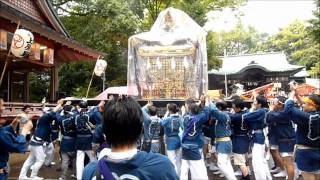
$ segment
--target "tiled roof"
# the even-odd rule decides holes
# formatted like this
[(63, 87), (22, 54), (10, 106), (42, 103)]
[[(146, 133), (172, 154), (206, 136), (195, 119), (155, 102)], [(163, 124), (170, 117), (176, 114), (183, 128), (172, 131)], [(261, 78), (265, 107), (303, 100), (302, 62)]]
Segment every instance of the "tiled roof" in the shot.
[(279, 72), (292, 71), (303, 68), (303, 66), (293, 65), (288, 63), (286, 55), (282, 52), (276, 52), (276, 53), (254, 54), (243, 55), (231, 56), (227, 56), (222, 58), (223, 62), (221, 63), (223, 63), (221, 68), (217, 70), (214, 69), (209, 71), (208, 74), (214, 74), (221, 75), (228, 74), (226, 75), (234, 74), (238, 74), (245, 71), (245, 70), (253, 68), (259, 68), (267, 72)]

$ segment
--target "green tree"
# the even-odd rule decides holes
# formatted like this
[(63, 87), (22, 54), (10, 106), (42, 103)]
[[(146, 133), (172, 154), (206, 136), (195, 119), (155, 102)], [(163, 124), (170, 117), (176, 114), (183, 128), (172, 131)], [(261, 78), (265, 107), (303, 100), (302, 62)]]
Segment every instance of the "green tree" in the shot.
[[(56, 9), (65, 12), (60, 17), (69, 32), (74, 39), (90, 47), (106, 53), (107, 54), (104, 58), (108, 63), (106, 74), (107, 86), (122, 85), (126, 84), (127, 45), (128, 38), (135, 33), (139, 22), (136, 17), (130, 9), (128, 3), (124, 0), (88, 0), (84, 1), (65, 1), (60, 3), (74, 2), (71, 7), (59, 5)], [(94, 62), (90, 63), (74, 63), (62, 65), (59, 75), (60, 76), (59, 87), (60, 91), (65, 91), (69, 95), (76, 95), (71, 92), (75, 92), (79, 96), (79, 91), (88, 85), (94, 66)], [(95, 78), (92, 84), (93, 91), (98, 92), (102, 89), (102, 83), (100, 78), (96, 77)]]
[(256, 31), (253, 27), (245, 27), (240, 21), (233, 30), (226, 32), (223, 31), (219, 32), (210, 32), (207, 37), (208, 46), (208, 69), (218, 69), (221, 65), (221, 59), (220, 57), (224, 56), (224, 50), (227, 55), (238, 55), (242, 54), (255, 53), (259, 51), (259, 48), (257, 48), (266, 38), (268, 34), (261, 34)]
[[(135, 13), (137, 17), (139, 17), (141, 21), (140, 25), (140, 29), (144, 31), (148, 31), (151, 27), (155, 21), (161, 11), (169, 7), (173, 7), (181, 10), (185, 12), (201, 26), (205, 24), (207, 20), (207, 13), (213, 10), (217, 10), (222, 8), (227, 7), (235, 8), (245, 3), (247, 0), (219, 0), (221, 1), (213, 0), (128, 0), (129, 5), (131, 10)], [(146, 13), (143, 11), (146, 10)]]
[(208, 52), (207, 50), (208, 64), (208, 70), (214, 69), (218, 69), (222, 64), (222, 59), (218, 57), (221, 56), (221, 51), (223, 56), (223, 50), (221, 50), (221, 46), (220, 47), (218, 43), (219, 41), (218, 34), (214, 32), (209, 32), (207, 36), (207, 46)]
[(182, 1), (176, 1), (173, 3), (173, 7), (177, 7), (177, 8), (182, 10), (185, 12), (192, 18), (201, 26), (202, 26), (206, 23), (207, 19), (207, 18), (206, 14), (211, 11), (221, 9), (225, 7), (236, 8), (241, 5), (242, 5), (247, 1), (245, 0), (184, 0)]
[(50, 77), (48, 72), (33, 72), (29, 73), (29, 80), (30, 102), (34, 102), (39, 103), (45, 96), (48, 100), (50, 84)]
[(297, 64), (305, 66), (308, 70), (315, 65), (315, 63), (319, 62), (320, 53), (319, 49), (320, 49), (319, 43), (315, 42), (307, 28), (303, 22), (296, 20), (283, 29), (277, 34), (269, 38), (266, 43), (264, 43), (261, 47), (262, 50), (270, 52), (271, 51), (284, 51), (288, 57), (291, 62)]
[(310, 72), (311, 76), (320, 78), (320, 51), (319, 53), (320, 49), (320, 0), (318, 0), (316, 1), (317, 9), (314, 13), (315, 18), (310, 20), (310, 25), (308, 28), (309, 32), (310, 32), (315, 45), (315, 49), (316, 47), (318, 51), (318, 62), (312, 67), (311, 68)]
[[(262, 41), (261, 35), (252, 27), (244, 27), (240, 21), (235, 28), (232, 31), (228, 32), (221, 32), (220, 34), (221, 38), (220, 45), (223, 47), (221, 48), (226, 50), (227, 55), (235, 55), (253, 53), (257, 51), (256, 47), (257, 47), (258, 42)], [(222, 55), (224, 54), (219, 54)]]
[(314, 67), (311, 67), (311, 70), (309, 72), (311, 76), (311, 77), (316, 78), (320, 78), (320, 62), (317, 62)]
[(312, 36), (315, 41), (315, 42), (320, 43), (320, 0), (316, 0), (316, 4), (317, 8), (314, 12), (314, 14), (315, 18), (314, 18), (309, 21), (310, 23), (310, 27), (309, 25), (308, 29), (311, 33)]

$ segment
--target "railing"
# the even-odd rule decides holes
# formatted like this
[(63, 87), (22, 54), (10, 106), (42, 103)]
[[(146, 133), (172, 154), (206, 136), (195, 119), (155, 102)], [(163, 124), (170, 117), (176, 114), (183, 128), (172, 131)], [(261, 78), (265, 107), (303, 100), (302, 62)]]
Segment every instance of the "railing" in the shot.
[[(29, 113), (33, 120), (39, 119), (37, 118), (42, 115), (43, 111), (42, 113), (43, 104), (39, 103), (27, 103), (9, 102), (5, 102), (4, 105), (5, 108), (0, 115), (0, 119), (2, 119), (6, 120), (6, 124), (7, 123), (13, 120), (18, 114), (22, 113), (22, 110), (25, 105), (26, 105), (30, 106), (31, 112)], [(45, 104), (45, 106), (51, 108), (56, 106), (56, 104)]]

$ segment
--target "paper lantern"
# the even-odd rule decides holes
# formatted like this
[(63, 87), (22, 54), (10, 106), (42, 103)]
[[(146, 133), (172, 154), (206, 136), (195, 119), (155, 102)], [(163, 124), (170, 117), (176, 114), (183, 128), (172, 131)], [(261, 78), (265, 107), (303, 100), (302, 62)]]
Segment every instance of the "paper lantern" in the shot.
[(43, 56), (43, 62), (46, 64), (54, 64), (54, 49), (49, 48), (45, 48), (47, 49), (44, 49)]
[(30, 31), (23, 29), (20, 29), (16, 30), (12, 39), (11, 48), (11, 53), (17, 57), (23, 57), (27, 56), (30, 52), (32, 45), (34, 41), (34, 37), (32, 33)]
[(33, 60), (39, 60), (41, 59), (40, 46), (42, 46), (38, 43), (33, 43), (31, 48), (31, 52), (30, 53), (29, 58)]
[(101, 59), (97, 60), (94, 70), (94, 72), (96, 76), (100, 76), (104, 73), (107, 66), (107, 62), (104, 60)]
[(8, 39), (7, 35), (7, 31), (0, 29), (0, 50), (7, 50), (7, 39)]

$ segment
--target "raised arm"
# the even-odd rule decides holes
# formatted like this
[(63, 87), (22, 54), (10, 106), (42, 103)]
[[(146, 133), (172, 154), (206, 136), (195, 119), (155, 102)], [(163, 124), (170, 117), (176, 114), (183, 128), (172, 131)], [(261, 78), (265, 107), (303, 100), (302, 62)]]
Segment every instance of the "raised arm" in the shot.
[(259, 109), (257, 110), (256, 110), (252, 112), (247, 113), (243, 115), (243, 119), (246, 121), (251, 122), (257, 121), (257, 118), (258, 120), (261, 116), (265, 116), (265, 112), (266, 113), (264, 110), (260, 109)]
[(288, 99), (285, 103), (285, 112), (291, 115), (291, 118), (293, 122), (297, 124), (301, 123), (305, 123), (309, 120), (310, 114), (300, 110), (295, 107), (294, 106), (294, 97), (296, 97), (296, 90), (294, 89), (293, 88), (290, 94)]
[(57, 102), (57, 106), (53, 109), (53, 112), (55, 112), (59, 111), (62, 107), (64, 101), (61, 99)]
[(26, 137), (27, 132), (31, 130), (33, 126), (31, 121), (27, 122), (22, 129), (21, 134), (21, 135), (16, 136), (14, 129), (16, 129), (16, 127), (19, 121), (19, 117), (18, 117), (13, 120), (13, 122), (9, 125), (2, 128), (4, 129), (0, 131), (0, 141), (1, 147), (5, 147), (9, 152), (16, 152), (21, 153), (27, 151), (26, 144), (25, 146), (26, 140), (25, 135)]
[[(226, 114), (220, 111), (219, 110), (216, 106), (215, 104), (210, 101), (209, 104), (209, 109), (210, 115), (218, 121), (225, 120), (226, 118)], [(206, 113), (205, 111), (204, 113)], [(207, 117), (209, 117), (208, 115)]]
[(152, 102), (151, 101), (147, 101), (149, 102), (144, 106), (141, 108), (141, 109), (143, 113), (144, 120), (151, 118), (150, 117), (148, 107), (151, 106), (152, 106)]

